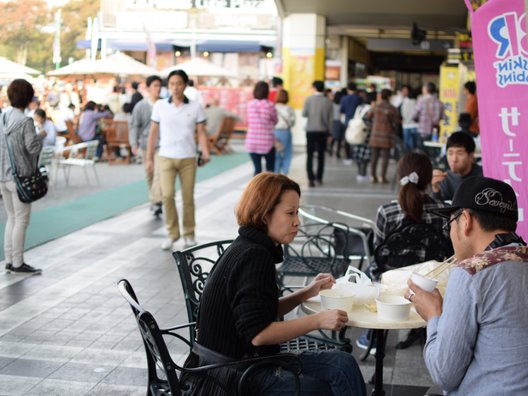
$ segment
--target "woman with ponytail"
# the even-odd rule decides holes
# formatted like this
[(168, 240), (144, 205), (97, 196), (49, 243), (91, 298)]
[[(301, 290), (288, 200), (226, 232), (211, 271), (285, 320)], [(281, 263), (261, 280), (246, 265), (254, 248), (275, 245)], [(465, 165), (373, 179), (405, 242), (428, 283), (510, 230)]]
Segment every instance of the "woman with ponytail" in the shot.
[[(443, 230), (445, 219), (433, 214), (431, 210), (446, 207), (444, 203), (433, 198), (426, 193), (432, 179), (432, 165), (428, 156), (414, 151), (403, 156), (399, 161), (397, 167), (397, 175), (400, 186), (398, 200), (378, 207), (374, 239), (374, 246), (377, 247), (383, 243), (388, 236), (409, 224), (423, 223), (429, 224), (439, 233), (444, 233), (445, 237), (449, 238), (447, 232)], [(367, 349), (370, 341), (370, 329), (356, 340), (356, 345), (362, 349)], [(377, 265), (374, 261), (368, 268), (367, 272), (372, 278), (377, 278), (381, 275)], [(404, 342), (410, 345), (420, 337), (420, 333), (411, 331)], [(376, 347), (371, 348), (371, 353), (375, 353)]]
[(397, 175), (400, 186), (398, 200), (381, 206), (378, 210), (376, 224), (374, 243), (375, 247), (384, 242), (388, 235), (406, 225), (412, 223), (424, 223), (429, 224), (438, 229), (439, 233), (443, 232), (442, 227), (444, 223), (444, 219), (432, 214), (430, 211), (446, 205), (444, 203), (433, 198), (426, 193), (432, 179), (432, 166), (430, 160), (426, 155), (414, 152), (412, 152), (403, 156), (398, 163), (397, 170)]

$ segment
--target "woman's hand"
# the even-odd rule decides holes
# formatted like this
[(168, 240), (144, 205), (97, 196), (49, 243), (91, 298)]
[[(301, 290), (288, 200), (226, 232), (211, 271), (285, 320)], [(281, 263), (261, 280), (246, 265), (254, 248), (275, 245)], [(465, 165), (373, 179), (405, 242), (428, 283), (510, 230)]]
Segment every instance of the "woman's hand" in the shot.
[(341, 310), (334, 309), (330, 310), (324, 310), (314, 315), (317, 319), (318, 329), (334, 330), (339, 331), (347, 325), (348, 321), (348, 317), (346, 312)]
[(304, 301), (319, 294), (320, 290), (329, 289), (335, 284), (335, 278), (331, 274), (325, 273), (319, 273), (315, 278), (309, 285), (305, 287), (303, 291), (303, 295), (305, 296)]

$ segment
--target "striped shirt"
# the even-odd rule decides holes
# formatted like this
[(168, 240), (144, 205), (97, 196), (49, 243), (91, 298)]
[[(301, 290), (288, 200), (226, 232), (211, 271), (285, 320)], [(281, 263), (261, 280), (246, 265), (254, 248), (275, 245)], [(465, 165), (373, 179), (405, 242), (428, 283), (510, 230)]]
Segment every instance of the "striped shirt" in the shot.
[(440, 121), (444, 115), (444, 106), (435, 95), (424, 95), (419, 98), (416, 107), (415, 114), (415, 118), (418, 118), (418, 130), (422, 138), (426, 138), (432, 135), (433, 128), (438, 128)]
[(272, 149), (274, 145), (274, 127), (278, 120), (277, 113), (274, 103), (266, 99), (259, 100), (253, 99), (247, 104), (247, 119), (248, 125), (245, 145), (246, 151), (250, 153), (265, 154), (269, 153)]
[[(374, 245), (376, 247), (385, 241), (388, 236), (399, 228), (412, 222), (411, 220), (407, 219), (400, 205), (396, 200), (390, 203), (380, 206), (378, 210), (375, 230)], [(444, 203), (433, 198), (425, 194), (422, 218), (422, 222), (426, 224), (430, 224), (437, 228), (439, 232), (444, 232), (447, 239), (449, 237), (447, 233), (442, 230), (442, 228), (445, 223), (446, 219), (429, 212), (432, 210), (446, 206)]]

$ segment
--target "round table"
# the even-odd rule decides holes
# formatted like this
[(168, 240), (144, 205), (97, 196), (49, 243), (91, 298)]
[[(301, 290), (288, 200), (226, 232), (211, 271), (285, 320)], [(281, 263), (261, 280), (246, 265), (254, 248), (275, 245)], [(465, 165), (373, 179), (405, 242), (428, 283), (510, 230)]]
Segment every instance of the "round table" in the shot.
[[(407, 320), (399, 321), (389, 321), (378, 318), (377, 312), (372, 312), (363, 305), (356, 305), (351, 312), (348, 312), (348, 326), (369, 329), (373, 329), (377, 343), (376, 348), (376, 367), (374, 377), (374, 387), (372, 395), (379, 396), (385, 395), (383, 387), (383, 364), (385, 344), (385, 338), (384, 331), (389, 330), (413, 329), (427, 326), (426, 323), (415, 311), (413, 306), (410, 315)], [(305, 313), (309, 314), (318, 313), (321, 309), (320, 299), (316, 297), (303, 303), (302, 308)]]

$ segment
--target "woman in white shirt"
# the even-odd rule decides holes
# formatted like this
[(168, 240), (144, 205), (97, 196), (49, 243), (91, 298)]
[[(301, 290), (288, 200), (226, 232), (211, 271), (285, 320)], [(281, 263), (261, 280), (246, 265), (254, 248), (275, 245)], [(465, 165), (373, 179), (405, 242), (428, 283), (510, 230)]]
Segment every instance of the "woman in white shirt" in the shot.
[(35, 126), (37, 134), (41, 134), (42, 132), (46, 132), (46, 136), (43, 141), (43, 147), (54, 147), (55, 145), (56, 134), (56, 130), (55, 126), (51, 120), (47, 118), (46, 112), (42, 109), (39, 108), (35, 110), (34, 117)]
[(291, 129), (295, 123), (295, 114), (292, 108), (287, 104), (289, 100), (289, 96), (286, 90), (282, 89), (278, 93), (275, 106), (276, 107), (278, 120), (274, 131), (276, 143), (275, 173), (282, 173), (286, 175), (288, 174), (291, 163), (293, 150)]

